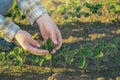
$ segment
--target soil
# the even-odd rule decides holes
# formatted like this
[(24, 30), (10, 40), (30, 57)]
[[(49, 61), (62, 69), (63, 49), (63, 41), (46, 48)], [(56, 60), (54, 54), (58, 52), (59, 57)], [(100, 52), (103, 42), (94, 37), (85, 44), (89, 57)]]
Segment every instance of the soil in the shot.
[[(120, 80), (120, 70), (119, 65), (115, 64), (111, 62), (111, 64), (109, 70), (102, 69), (98, 71), (93, 69), (94, 70), (89, 72), (83, 73), (82, 73), (78, 70), (79, 71), (69, 70), (65, 70), (62, 68), (55, 68), (56, 72), (55, 70), (54, 73), (51, 73), (49, 70), (49, 68), (43, 68), (33, 65), (25, 65), (20, 68), (21, 69), (19, 72), (19, 67), (13, 67), (9, 73), (9, 70), (6, 74), (1, 73), (0, 76), (0, 80)], [(59, 25), (59, 30), (60, 28), (63, 38), (63, 45), (71, 48), (72, 49), (77, 48), (79, 49), (81, 44), (84, 44), (89, 42), (94, 44), (99, 40), (101, 39), (107, 42), (108, 43), (112, 41), (115, 37), (119, 37), (120, 31), (120, 24), (119, 22), (115, 23), (106, 23), (96, 22), (92, 23), (75, 22), (71, 23), (67, 23), (64, 25)], [(37, 30), (37, 27), (26, 28), (31, 26), (24, 26), (23, 29), (28, 31), (32, 34), (33, 34), (37, 31), (33, 31), (33, 29)]]
[[(80, 18), (82, 19), (72, 21), (72, 20), (67, 21), (63, 20), (63, 18), (59, 16), (56, 17), (56, 14), (52, 14), (54, 15), (51, 15), (53, 19), (59, 27), (60, 30), (62, 34), (63, 40), (63, 46), (69, 47), (72, 49), (80, 49), (80, 47), (82, 44), (89, 43), (96, 44), (99, 40), (103, 40), (107, 43), (113, 42), (114, 39), (120, 36), (120, 21), (118, 20), (110, 20), (112, 19), (107, 16), (106, 19), (103, 15), (99, 17), (103, 19), (103, 21), (94, 21), (90, 19), (99, 18), (98, 16), (94, 16), (96, 15), (86, 18)], [(91, 71), (84, 72), (84, 73), (79, 70), (75, 70), (70, 67), (66, 69), (57, 67), (58, 68), (53, 68), (53, 73), (50, 72), (50, 68), (46, 67), (40, 67), (33, 65), (28, 65), (24, 64), (24, 65), (20, 67), (18, 66), (12, 66), (9, 72), (3, 73), (0, 74), (0, 80), (120, 80), (120, 65), (119, 65), (114, 62), (114, 59), (111, 59), (108, 63), (109, 69), (102, 69), (98, 70), (93, 67), (91, 67)], [(37, 32), (39, 32), (38, 27), (34, 26), (35, 27), (31, 27), (30, 25), (17, 24), (23, 27), (21, 27), (21, 28), (29, 32), (33, 35)], [(40, 35), (40, 39), (42, 39), (41, 35), (39, 34)], [(115, 56), (120, 56), (119, 54)], [(72, 65), (73, 67), (75, 66), (73, 65)], [(114, 53), (113, 54), (114, 56)]]

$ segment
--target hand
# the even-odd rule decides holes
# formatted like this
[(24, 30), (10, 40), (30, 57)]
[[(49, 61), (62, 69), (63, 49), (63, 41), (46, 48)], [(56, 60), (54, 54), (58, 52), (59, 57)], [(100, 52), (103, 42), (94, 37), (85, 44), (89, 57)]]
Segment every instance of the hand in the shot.
[(16, 33), (15, 38), (18, 42), (26, 51), (30, 51), (32, 54), (37, 55), (44, 55), (50, 52), (48, 50), (38, 49), (40, 46), (40, 44), (32, 38), (30, 34), (28, 32), (21, 30), (20, 30)]
[(53, 44), (57, 45), (58, 46), (54, 49), (52, 51), (53, 54), (56, 53), (57, 49), (58, 51), (62, 45), (62, 37), (60, 32), (58, 28), (52, 20), (48, 14), (46, 14), (42, 15), (39, 19), (36, 20), (38, 21), (36, 21), (40, 29), (42, 36), (45, 42), (49, 37), (51, 39)]

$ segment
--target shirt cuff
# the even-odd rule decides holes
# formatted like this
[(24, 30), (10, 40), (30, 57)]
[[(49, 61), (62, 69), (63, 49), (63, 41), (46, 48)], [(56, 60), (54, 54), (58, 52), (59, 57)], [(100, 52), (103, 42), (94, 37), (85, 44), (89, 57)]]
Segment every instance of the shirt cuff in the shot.
[(18, 4), (20, 7), (24, 12), (28, 18), (28, 20), (29, 20), (31, 25), (33, 25), (38, 18), (42, 16), (42, 15), (47, 13), (47, 12), (43, 6), (41, 5), (40, 0), (18, 0)]
[(11, 42), (13, 39), (15, 35), (20, 28), (15, 24), (12, 22), (8, 20), (3, 17), (1, 18), (0, 19), (0, 36), (4, 38), (6, 41)]

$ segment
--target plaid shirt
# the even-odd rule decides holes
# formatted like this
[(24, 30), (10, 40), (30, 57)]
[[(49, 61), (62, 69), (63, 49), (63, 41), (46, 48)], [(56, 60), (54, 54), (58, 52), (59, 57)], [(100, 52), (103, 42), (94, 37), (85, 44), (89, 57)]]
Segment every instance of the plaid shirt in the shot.
[[(24, 12), (29, 20), (32, 26), (34, 24), (36, 20), (44, 14), (48, 13), (47, 12), (44, 8), (40, 3), (40, 0), (17, 0), (17, 2), (19, 6)], [(2, 37), (9, 42), (12, 41), (13, 37), (14, 39), (14, 36), (19, 29), (20, 29), (17, 25), (10, 21), (6, 19), (1, 15), (0, 16), (0, 36)]]

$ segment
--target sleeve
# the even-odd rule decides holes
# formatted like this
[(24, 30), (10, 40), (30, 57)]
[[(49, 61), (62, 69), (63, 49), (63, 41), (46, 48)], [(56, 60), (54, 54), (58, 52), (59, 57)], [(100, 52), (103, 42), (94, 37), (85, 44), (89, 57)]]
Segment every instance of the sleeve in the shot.
[(47, 12), (42, 5), (41, 6), (40, 0), (17, 0), (17, 2), (19, 6), (24, 12), (32, 26), (34, 24), (36, 20), (44, 14), (48, 13)]
[(5, 18), (4, 16), (0, 15), (0, 37), (1, 37), (8, 41), (9, 42), (11, 42), (13, 39), (16, 33), (20, 28), (14, 23)]

